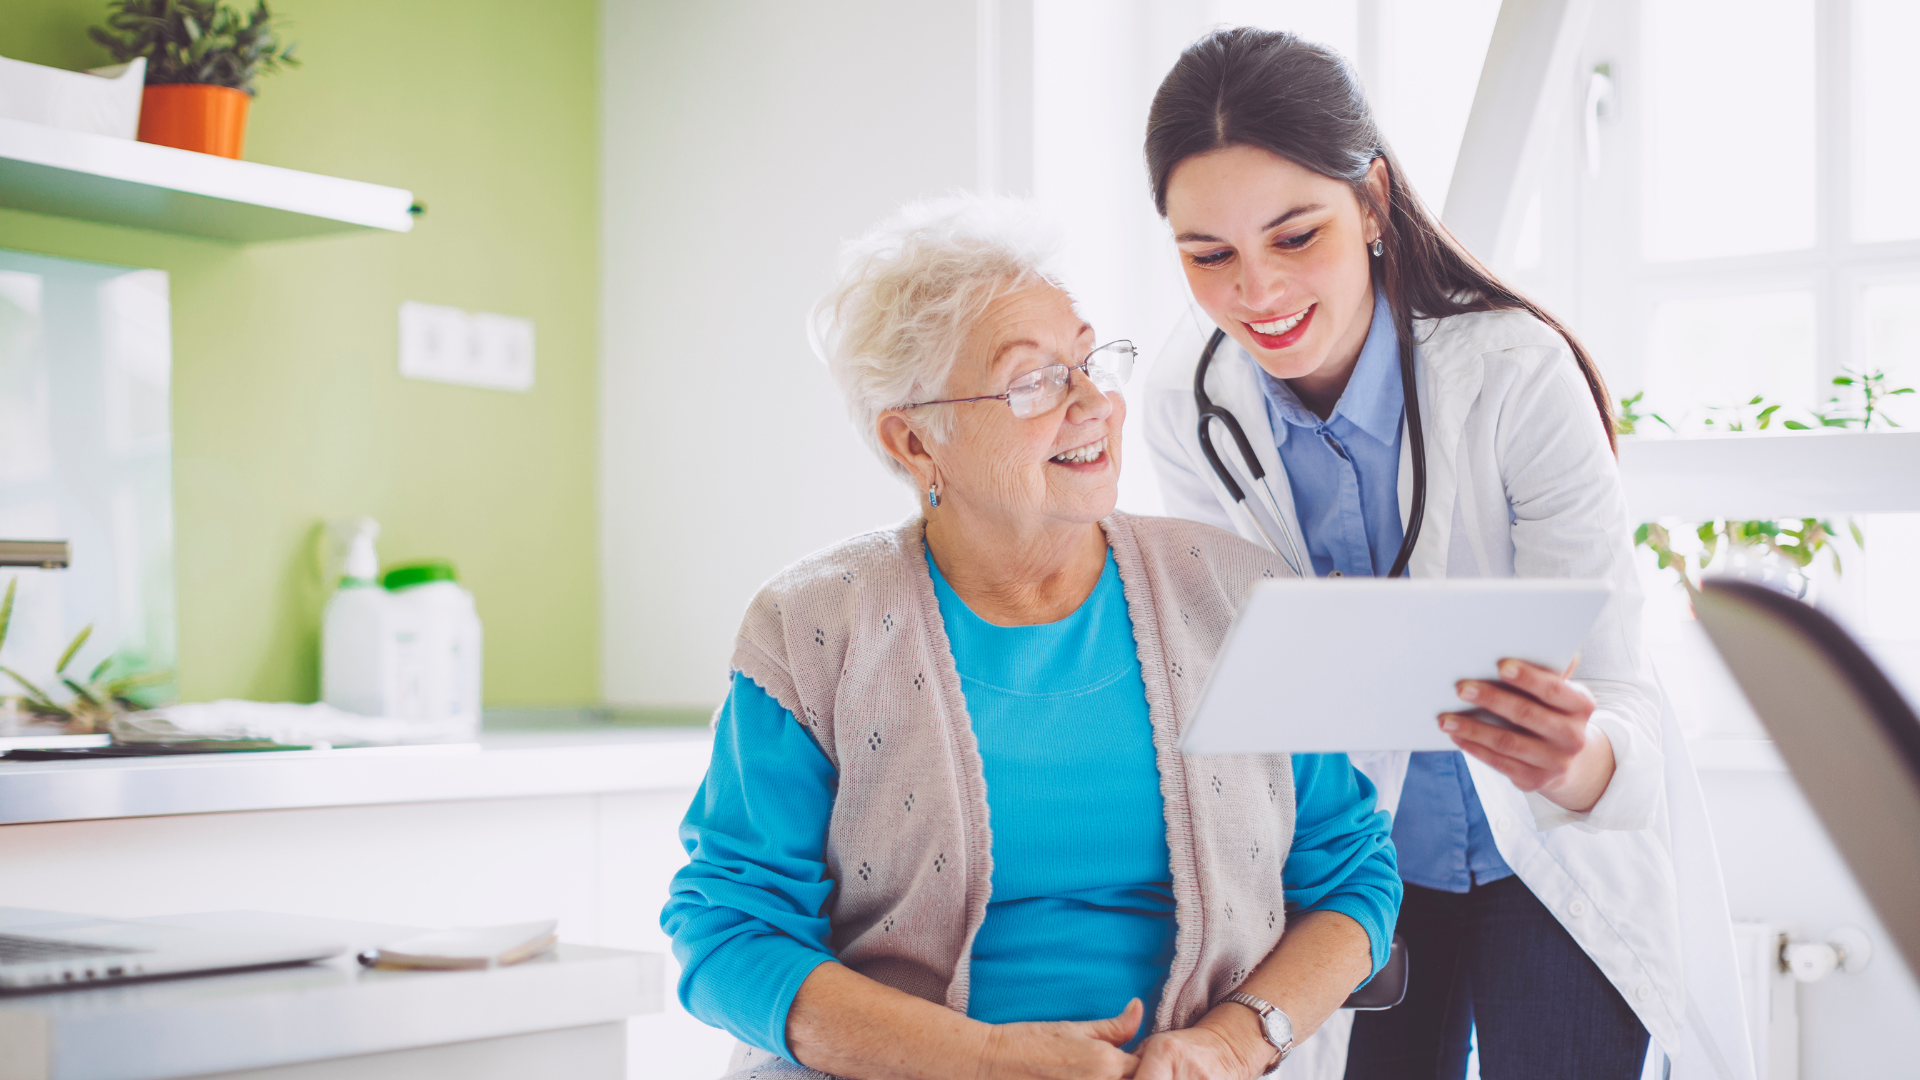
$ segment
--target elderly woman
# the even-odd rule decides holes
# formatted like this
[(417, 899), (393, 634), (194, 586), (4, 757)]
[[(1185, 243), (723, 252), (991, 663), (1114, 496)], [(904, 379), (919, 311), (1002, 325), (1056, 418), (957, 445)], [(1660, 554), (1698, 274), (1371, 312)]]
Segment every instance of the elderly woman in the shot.
[(820, 344), (862, 434), (920, 496), (921, 510), (902, 526), (854, 538), (792, 565), (751, 604), (735, 647), (730, 696), (717, 714), (712, 764), (681, 829), (692, 862), (676, 877), (662, 918), (683, 967), (678, 992), (689, 1011), (745, 1041), (735, 1072), (764, 1077), (813, 1071), (864, 1080), (1012, 1077), (1254, 1078), (1270, 1071), (1384, 962), (1401, 892), (1385, 823), (1370, 785), (1342, 755), (1185, 758), (1175, 749), (1239, 600), (1259, 580), (1285, 571), (1266, 552), (1211, 526), (1115, 512), (1129, 343), (1100, 344), (1063, 289), (1040, 270), (1048, 252), (1022, 203), (960, 197), (912, 207), (848, 249), (842, 281), (817, 312)]

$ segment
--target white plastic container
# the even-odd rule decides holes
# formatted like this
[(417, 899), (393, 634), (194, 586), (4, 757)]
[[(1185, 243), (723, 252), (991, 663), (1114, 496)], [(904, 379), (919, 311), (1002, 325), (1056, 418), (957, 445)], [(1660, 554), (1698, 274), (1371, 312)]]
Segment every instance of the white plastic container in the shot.
[(143, 96), (146, 58), (139, 58), (128, 64), (76, 72), (0, 57), (0, 117), (129, 140), (135, 139)]
[(325, 608), (322, 641), (322, 699), (334, 708), (370, 716), (389, 716), (397, 693), (392, 596), (381, 586), (375, 543), (379, 528), (376, 522), (365, 518), (333, 525), (336, 537), (346, 548), (338, 589)]
[(474, 738), (478, 733), (481, 719), (482, 630), (473, 598), (458, 582), (453, 566), (441, 560), (398, 566), (381, 576), (375, 546), (380, 526), (370, 518), (337, 521), (330, 524), (339, 556), (338, 589), (327, 605), (323, 633), (322, 677), (323, 701), (337, 709), (391, 720), (412, 730), (397, 737), (427, 741)]
[(382, 579), (388, 593), (394, 649), (395, 696), (386, 715), (421, 723), (424, 729), (451, 736), (476, 737), (481, 721), (482, 629), (472, 595), (459, 585), (452, 565), (434, 560), (390, 569)]

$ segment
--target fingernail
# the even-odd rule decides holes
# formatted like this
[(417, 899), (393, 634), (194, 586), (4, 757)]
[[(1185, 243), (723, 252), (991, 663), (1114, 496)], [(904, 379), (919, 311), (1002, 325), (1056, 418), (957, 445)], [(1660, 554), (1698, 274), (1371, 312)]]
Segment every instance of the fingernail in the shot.
[(1455, 731), (1458, 727), (1458, 720), (1451, 716), (1442, 716), (1440, 719), (1440, 725), (1443, 731), (1451, 733)]
[(1520, 676), (1520, 667), (1517, 662), (1509, 660), (1501, 664), (1500, 669), (1501, 677), (1511, 679)]
[(1479, 688), (1477, 684), (1473, 682), (1463, 682), (1458, 691), (1458, 695), (1462, 698), (1469, 701), (1476, 700), (1479, 695)]

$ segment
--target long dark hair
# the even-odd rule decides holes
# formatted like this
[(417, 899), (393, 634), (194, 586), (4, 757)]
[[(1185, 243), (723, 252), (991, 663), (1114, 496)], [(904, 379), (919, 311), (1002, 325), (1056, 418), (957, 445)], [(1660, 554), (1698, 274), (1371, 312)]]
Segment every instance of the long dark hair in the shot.
[[(1337, 53), (1287, 33), (1243, 27), (1215, 31), (1186, 48), (1158, 88), (1150, 111), (1144, 150), (1157, 210), (1165, 217), (1168, 183), (1173, 170), (1188, 157), (1235, 145), (1257, 147), (1350, 186), (1362, 207), (1383, 223), (1384, 255), (1371, 261), (1374, 285), (1384, 291), (1393, 317), (1405, 371), (1412, 373), (1413, 320), (1489, 310), (1524, 310), (1557, 331), (1568, 342), (1590, 390), (1611, 447), (1615, 442), (1612, 409), (1604, 380), (1579, 340), (1551, 314), (1503, 282), (1462, 247), (1414, 193), (1376, 123), (1356, 75)], [(1381, 208), (1366, 180), (1373, 160), (1384, 159), (1389, 181), (1389, 206)]]

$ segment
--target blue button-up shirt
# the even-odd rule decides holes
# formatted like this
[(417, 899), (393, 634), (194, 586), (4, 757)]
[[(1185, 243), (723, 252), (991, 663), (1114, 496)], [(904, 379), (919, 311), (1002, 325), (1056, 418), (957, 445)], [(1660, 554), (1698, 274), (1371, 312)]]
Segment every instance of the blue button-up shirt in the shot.
[[(1378, 292), (1367, 338), (1343, 394), (1325, 421), (1306, 408), (1285, 381), (1260, 371), (1277, 451), (1287, 474), (1307, 555), (1317, 575), (1375, 576), (1387, 574), (1404, 538), (1397, 493), (1404, 387), (1391, 313), (1384, 295)], [(1392, 829), (1402, 877), (1409, 884), (1456, 893), (1513, 875), (1494, 843), (1484, 811), (1459, 751), (1414, 752)]]
[(1383, 294), (1377, 300), (1369, 332), (1347, 386), (1328, 419), (1322, 420), (1301, 403), (1287, 382), (1260, 371), (1276, 447), (1287, 474), (1307, 554), (1317, 575), (1375, 576), (1387, 574), (1404, 536), (1397, 494), (1403, 400), (1397, 338)]

